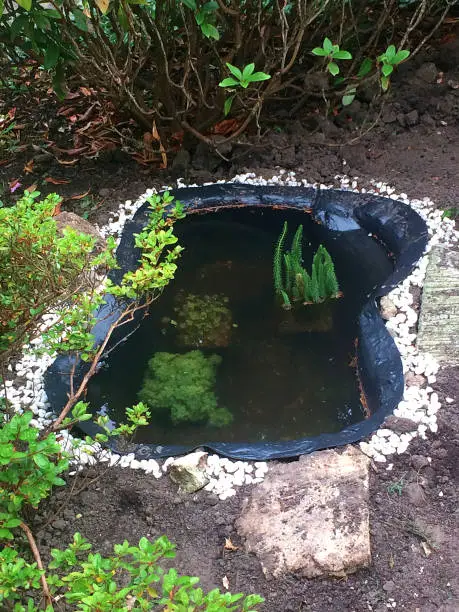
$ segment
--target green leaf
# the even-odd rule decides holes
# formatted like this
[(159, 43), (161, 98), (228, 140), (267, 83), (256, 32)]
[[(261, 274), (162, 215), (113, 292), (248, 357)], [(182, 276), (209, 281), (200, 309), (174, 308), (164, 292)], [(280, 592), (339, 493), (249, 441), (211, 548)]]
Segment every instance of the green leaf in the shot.
[(326, 37), (323, 42), (323, 49), (326, 53), (327, 55), (331, 53), (333, 49), (333, 45), (331, 41), (328, 37)]
[(382, 76), (381, 79), (381, 84), (383, 91), (387, 91), (389, 87), (389, 78), (384, 76)]
[(349, 105), (354, 101), (356, 93), (356, 89), (354, 88), (350, 90), (349, 90), (344, 94), (342, 98), (342, 102), (343, 106), (345, 106)]
[(385, 54), (385, 55), (388, 61), (390, 61), (394, 58), (396, 53), (396, 49), (394, 45), (391, 45), (386, 49)]
[(229, 63), (226, 63), (226, 65), (229, 70), (239, 81), (242, 80), (243, 76), (241, 70), (235, 66)]
[(75, 26), (82, 31), (87, 32), (88, 30), (87, 20), (82, 10), (78, 8), (74, 8), (72, 11), (72, 14), (74, 18)]
[(182, 0), (182, 3), (186, 6), (192, 10), (197, 10), (197, 6), (195, 0)]
[(27, 11), (30, 11), (32, 4), (32, 0), (16, 0), (18, 5)]
[(365, 58), (360, 66), (359, 70), (357, 74), (358, 77), (361, 78), (367, 75), (371, 70), (373, 65), (373, 61), (369, 58)]
[(270, 75), (263, 72), (257, 72), (253, 74), (248, 78), (249, 82), (257, 82), (267, 80), (271, 78), (271, 76)]
[(44, 11), (42, 13), (38, 13), (34, 14), (34, 21), (39, 30), (43, 30), (45, 31), (50, 30), (51, 26), (50, 22)]
[(234, 98), (234, 96), (230, 96), (225, 100), (224, 107), (224, 116), (227, 116), (229, 113), (231, 109)]
[(13, 535), (11, 531), (8, 529), (0, 528), (0, 540), (5, 539), (13, 539)]
[(315, 56), (320, 56), (324, 57), (328, 55), (326, 51), (324, 51), (324, 49), (317, 47), (312, 50), (312, 54), (317, 55)]
[(220, 87), (229, 87), (236, 86), (240, 84), (240, 81), (229, 77), (221, 81), (219, 84)]
[(243, 68), (242, 79), (247, 81), (254, 71), (255, 67), (255, 64), (253, 63), (249, 63), (251, 64), (246, 65), (244, 69)]
[(0, 0), (0, 18), (2, 17), (4, 10), (4, 0)]
[(208, 38), (211, 38), (215, 40), (219, 40), (220, 39), (220, 35), (216, 27), (211, 24), (207, 23), (203, 23), (201, 26), (201, 30), (204, 35)]
[(45, 470), (49, 467), (50, 463), (48, 459), (45, 455), (42, 454), (38, 454), (33, 456), (33, 460), (34, 462), (40, 469)]
[(211, 12), (216, 11), (219, 7), (218, 8), (218, 3), (213, 0), (209, 0), (211, 1), (205, 3), (202, 7), (202, 10), (204, 10), (207, 12)]
[(408, 50), (401, 50), (396, 53), (396, 54), (393, 59), (394, 64), (398, 64), (402, 62), (410, 56), (410, 51)]
[(384, 76), (387, 77), (393, 72), (394, 68), (391, 64), (383, 64), (381, 71)]
[(60, 48), (56, 45), (51, 42), (46, 49), (43, 63), (44, 69), (48, 70), (54, 68), (56, 65), (60, 56)]
[(345, 50), (340, 50), (332, 54), (334, 59), (343, 60), (348, 60), (352, 59), (352, 57), (351, 53)]
[(328, 69), (330, 73), (334, 76), (335, 76), (340, 72), (339, 67), (336, 63), (332, 62), (331, 61), (328, 65)]

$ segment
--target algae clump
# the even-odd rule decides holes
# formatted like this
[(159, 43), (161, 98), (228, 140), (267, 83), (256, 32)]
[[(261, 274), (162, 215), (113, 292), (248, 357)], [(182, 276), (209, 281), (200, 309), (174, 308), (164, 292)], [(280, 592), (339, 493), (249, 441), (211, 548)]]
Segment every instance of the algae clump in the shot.
[(218, 427), (228, 425), (233, 419), (233, 415), (225, 408), (219, 407), (214, 389), (217, 369), (222, 360), (220, 356), (214, 354), (207, 356), (197, 349), (183, 354), (158, 352), (149, 360), (143, 386), (139, 393), (139, 399), (148, 405), (152, 413), (169, 417), (174, 426), (185, 423), (203, 423)]

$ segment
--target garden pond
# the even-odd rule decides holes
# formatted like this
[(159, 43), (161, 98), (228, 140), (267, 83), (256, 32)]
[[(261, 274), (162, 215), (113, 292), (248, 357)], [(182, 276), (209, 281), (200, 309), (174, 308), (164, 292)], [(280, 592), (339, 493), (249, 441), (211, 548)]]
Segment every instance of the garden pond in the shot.
[[(173, 422), (169, 414), (155, 412), (151, 425), (138, 431), (135, 441), (143, 443), (198, 445), (204, 441), (240, 442), (285, 441), (335, 432), (364, 419), (365, 415), (356, 368), (357, 317), (371, 290), (391, 274), (393, 264), (384, 246), (372, 238), (372, 259), (353, 257), (349, 243), (312, 220), (306, 209), (263, 207), (232, 207), (213, 212), (191, 214), (176, 224), (175, 232), (184, 249), (176, 276), (135, 332), (111, 353), (89, 385), (87, 399), (94, 410), (107, 415), (115, 422), (124, 421), (125, 408), (138, 402), (149, 362), (156, 353), (182, 354), (198, 350), (215, 364), (212, 388), (218, 407), (226, 409), (232, 418), (218, 426), (207, 423)], [(286, 220), (289, 227), (289, 242), (299, 224), (303, 225), (303, 266), (310, 269), (313, 255), (322, 243), (332, 256), (342, 297), (323, 304), (301, 307), (318, 311), (315, 325), (282, 308), (275, 295), (273, 280), (273, 256), (276, 242)], [(180, 375), (174, 384), (181, 385)]]

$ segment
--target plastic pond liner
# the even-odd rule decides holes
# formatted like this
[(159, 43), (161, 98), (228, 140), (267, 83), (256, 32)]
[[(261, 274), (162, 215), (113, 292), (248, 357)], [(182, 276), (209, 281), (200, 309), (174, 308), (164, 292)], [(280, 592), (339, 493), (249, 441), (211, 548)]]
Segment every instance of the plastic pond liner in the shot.
[[(302, 427), (297, 426), (298, 435), (293, 435), (295, 424), (289, 428), (288, 440), (281, 433), (283, 419), (292, 421), (292, 414), (281, 405), (274, 409), (278, 427), (271, 428), (266, 436), (247, 435), (244, 428), (230, 441), (218, 441), (218, 430), (205, 427), (195, 430), (191, 437), (169, 435), (162, 439), (149, 439), (123, 447), (113, 443), (112, 449), (119, 453), (134, 452), (137, 460), (179, 455), (199, 447), (215, 451), (221, 455), (240, 460), (262, 460), (294, 457), (322, 449), (340, 446), (359, 441), (378, 429), (385, 418), (393, 412), (403, 396), (404, 382), (400, 354), (379, 313), (378, 299), (389, 292), (409, 275), (424, 251), (428, 241), (427, 225), (412, 208), (398, 201), (378, 196), (337, 190), (318, 190), (307, 187), (253, 186), (235, 183), (176, 189), (170, 193), (184, 205), (188, 219), (224, 219), (234, 222), (234, 240), (241, 253), (249, 255), (253, 225), (276, 225), (277, 236), (286, 218), (294, 231), (296, 220), (305, 225), (305, 242), (313, 235), (312, 242), (325, 244), (332, 255), (338, 275), (346, 278), (343, 294), (352, 296), (351, 318), (343, 319), (354, 339), (358, 380), (354, 384), (354, 391), (360, 394), (359, 410), (355, 411), (339, 425), (320, 431), (315, 435), (302, 436)], [(56, 413), (65, 402), (69, 391), (70, 369), (75, 366), (75, 384), (81, 379), (87, 366), (81, 361), (75, 364), (66, 356), (59, 356), (45, 374), (45, 389), (52, 408)], [(134, 236), (147, 222), (148, 206), (146, 202), (124, 227), (117, 255), (120, 268), (112, 274), (115, 281), (138, 264), (139, 252), (134, 246)], [(109, 297), (107, 304), (98, 314), (99, 321), (93, 331), (98, 344), (109, 326), (116, 316), (118, 304)], [(122, 333), (112, 339), (113, 355), (121, 354), (121, 365), (111, 379), (122, 377), (123, 359), (123, 345), (128, 345), (142, 330), (138, 330), (123, 343), (124, 329)], [(83, 432), (94, 436), (100, 430), (95, 422), (87, 421), (78, 426)], [(296, 369), (293, 361), (290, 373), (293, 381), (304, 376), (305, 368)], [(304, 338), (318, 337), (318, 334), (297, 334), (296, 342), (300, 344)], [(346, 396), (345, 381), (334, 399)], [(206, 241), (202, 239), (196, 250), (200, 253), (206, 249)], [(90, 382), (89, 397), (100, 398)], [(304, 409), (303, 400), (295, 406), (299, 417)], [(176, 232), (181, 243), (180, 224), (176, 224)], [(215, 227), (211, 224), (208, 229), (210, 237)], [(152, 312), (161, 302), (162, 298), (152, 306)], [(99, 374), (93, 378), (96, 389)], [(157, 339), (152, 338), (153, 350), (156, 346)], [(123, 389), (118, 380), (118, 390)]]

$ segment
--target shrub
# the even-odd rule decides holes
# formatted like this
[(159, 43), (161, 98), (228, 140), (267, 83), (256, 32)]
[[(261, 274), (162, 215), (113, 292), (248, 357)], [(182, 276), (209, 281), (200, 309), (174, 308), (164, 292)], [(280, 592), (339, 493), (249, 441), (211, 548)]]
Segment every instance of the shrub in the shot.
[[(384, 90), (389, 83), (390, 69), (397, 65), (387, 61), (392, 45), (400, 62), (406, 59), (407, 47), (415, 54), (436, 31), (453, 3), (443, 0), (427, 0), (423, 2), (373, 2), (370, 9), (367, 2), (331, 2), (311, 3), (306, 0), (251, 2), (186, 0), (131, 2), (116, 0), (88, 0), (82, 5), (76, 0), (56, 0), (51, 7), (34, 0), (4, 0), (5, 9), (0, 21), (0, 50), (7, 65), (20, 51), (40, 62), (52, 73), (55, 90), (63, 97), (67, 77), (77, 75), (81, 83), (98, 91), (100, 96), (137, 120), (158, 141), (158, 159), (162, 158), (161, 138), (184, 135), (215, 145), (214, 127), (230, 110), (237, 119), (236, 126), (227, 138), (236, 138), (259, 116), (266, 100), (278, 99), (292, 113), (308, 100), (326, 100), (328, 104), (350, 104), (358, 87), (367, 80), (380, 81)], [(325, 79), (310, 78), (313, 73), (323, 73)]]
[(205, 356), (201, 351), (196, 350), (183, 354), (177, 354), (162, 352), (156, 353), (149, 362), (143, 386), (138, 397), (149, 406), (153, 413), (167, 415), (174, 425), (182, 423), (206, 423), (216, 426), (222, 426), (231, 422), (232, 416), (228, 410), (217, 405), (217, 398), (213, 389), (215, 385), (217, 368), (222, 360), (220, 356), (216, 355)]
[[(62, 477), (69, 464), (70, 456), (58, 443), (56, 433), (91, 417), (84, 402), (80, 401), (115, 329), (132, 320), (134, 313), (148, 308), (174, 276), (181, 249), (173, 232), (174, 221), (184, 216), (180, 204), (173, 206), (170, 194), (151, 197), (149, 223), (134, 239), (141, 252), (138, 268), (124, 275), (119, 284), (107, 281), (104, 288), (119, 300), (120, 310), (99, 346), (95, 346), (91, 328), (94, 323), (94, 308), (105, 304), (104, 292), (95, 284), (85, 291), (77, 291), (79, 275), (87, 271), (88, 265), (104, 265), (107, 270), (116, 266), (113, 254), (114, 240), (108, 240), (108, 248), (93, 258), (94, 239), (71, 231), (58, 234), (53, 215), (60, 201), (55, 194), (37, 202), (38, 192), (25, 195), (15, 208), (1, 210), (0, 243), (2, 296), (1, 361), (5, 366), (13, 348), (26, 339), (38, 338), (41, 352), (49, 354), (59, 349), (89, 362), (88, 371), (79, 385), (74, 385), (72, 372), (69, 398), (61, 412), (45, 430), (32, 427), (33, 412), (14, 414), (7, 397), (0, 397), (0, 606), (2, 610), (17, 612), (62, 609), (60, 599), (64, 598), (68, 609), (105, 612), (122, 612), (158, 609), (203, 611), (236, 610), (247, 612), (263, 600), (255, 595), (233, 595), (215, 590), (205, 594), (196, 584), (198, 579), (179, 575), (173, 568), (165, 572), (161, 566), (162, 559), (174, 557), (173, 547), (165, 536), (151, 543), (143, 537), (135, 547), (126, 542), (115, 546), (113, 555), (107, 557), (91, 552), (91, 545), (77, 532), (68, 548), (52, 551), (52, 561), (46, 565), (27, 521), (30, 511), (51, 494), (53, 487), (66, 485)], [(127, 410), (127, 421), (109, 435), (132, 435), (139, 426), (147, 424), (148, 408), (140, 403)], [(75, 448), (94, 441), (89, 438), (72, 440)], [(100, 441), (107, 441), (108, 433), (95, 436)], [(21, 533), (25, 536), (31, 551), (25, 549)], [(98, 423), (105, 427), (107, 419), (99, 416)], [(5, 314), (7, 310), (13, 321), (10, 326)], [(43, 323), (44, 315), (54, 318)]]

